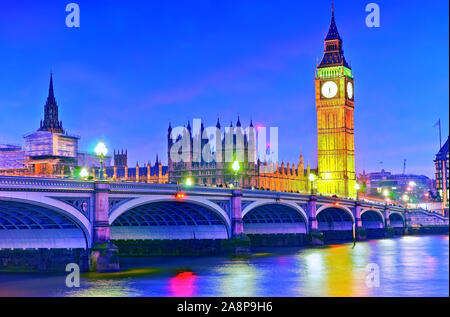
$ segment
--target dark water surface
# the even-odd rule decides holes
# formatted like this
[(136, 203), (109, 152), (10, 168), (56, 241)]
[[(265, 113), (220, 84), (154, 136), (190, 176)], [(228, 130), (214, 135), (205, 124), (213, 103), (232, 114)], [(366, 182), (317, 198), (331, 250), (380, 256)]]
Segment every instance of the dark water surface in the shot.
[[(246, 258), (216, 257), (178, 257), (122, 259), (121, 267), (126, 271), (118, 276), (99, 277), (82, 275), (80, 288), (66, 288), (65, 283), (66, 276), (62, 274), (0, 273), (0, 296), (226, 296), (261, 296), (265, 297), (286, 296), (449, 296), (449, 236), (406, 236), (395, 239), (387, 239), (359, 242), (353, 250), (352, 244), (334, 245), (319, 248), (297, 249), (265, 249)], [(367, 272), (369, 265), (379, 268), (379, 287), (366, 281), (377, 274)]]

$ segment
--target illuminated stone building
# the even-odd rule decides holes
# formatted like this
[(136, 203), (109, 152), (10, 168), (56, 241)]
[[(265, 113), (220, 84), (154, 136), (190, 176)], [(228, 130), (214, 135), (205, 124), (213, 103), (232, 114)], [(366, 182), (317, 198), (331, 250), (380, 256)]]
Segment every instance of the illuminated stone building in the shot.
[(39, 129), (35, 132), (25, 136), (26, 166), (29, 174), (33, 175), (52, 176), (70, 176), (73, 171), (73, 167), (77, 165), (78, 161), (78, 143), (79, 137), (69, 135), (64, 131), (62, 123), (58, 118), (58, 107), (54, 95), (52, 75), (50, 78), (49, 93), (44, 109), (44, 120), (41, 121)]
[(306, 170), (304, 167), (303, 156), (301, 155), (296, 168), (295, 163), (291, 165), (288, 161), (286, 165), (282, 162), (280, 167), (278, 164), (274, 165), (273, 163), (267, 164), (261, 164), (259, 161), (257, 167), (258, 172), (257, 179), (257, 188), (285, 192), (303, 192), (301, 193), (311, 192), (311, 186), (317, 187), (309, 181), (309, 174), (314, 172), (308, 164)]
[(337, 29), (333, 8), (330, 28), (326, 37), (324, 55), (316, 71), (315, 81), (316, 99), (318, 150), (318, 192), (325, 194), (333, 194), (344, 197), (356, 197), (355, 182), (356, 184), (355, 165), (354, 132), (354, 102), (353, 73), (344, 56), (343, 41)]
[[(239, 118), (234, 128), (232, 122), (230, 127), (222, 133), (219, 119), (216, 125), (216, 133), (221, 133), (215, 137), (215, 145), (209, 144), (209, 139), (200, 139), (199, 135), (204, 135), (205, 127), (201, 124), (199, 133), (194, 132), (189, 122), (182, 133), (174, 136), (170, 124), (168, 130), (168, 163), (169, 183), (184, 184), (188, 178), (195, 185), (226, 187), (231, 186), (235, 180), (235, 175), (231, 167), (234, 160), (239, 161), (241, 169), (236, 177), (240, 187), (247, 188), (257, 188), (267, 190), (293, 192), (309, 192), (311, 184), (308, 180), (308, 175), (312, 172), (309, 166), (305, 169), (302, 155), (297, 165), (288, 163), (261, 162), (256, 159), (256, 138), (251, 129), (245, 133)], [(175, 163), (171, 156), (172, 148), (176, 142), (180, 142), (188, 149), (181, 147), (178, 154), (185, 154), (187, 159)], [(198, 157), (193, 145), (197, 141), (203, 154), (210, 152), (213, 159), (207, 163), (202, 154)], [(226, 146), (229, 141), (228, 148), (231, 149), (227, 155)], [(239, 160), (239, 151), (243, 154)], [(189, 141), (183, 144), (183, 139)], [(249, 128), (253, 128), (252, 121)]]

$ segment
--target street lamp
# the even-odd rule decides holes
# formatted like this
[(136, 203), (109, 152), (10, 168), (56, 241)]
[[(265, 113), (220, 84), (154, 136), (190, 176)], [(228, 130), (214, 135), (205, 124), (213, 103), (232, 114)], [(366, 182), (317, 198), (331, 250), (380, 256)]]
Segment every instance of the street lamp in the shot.
[(232, 165), (232, 169), (234, 172), (234, 177), (235, 175), (234, 182), (234, 187), (238, 188), (238, 173), (240, 170), (240, 165), (238, 161), (234, 161)]
[(313, 195), (314, 194), (313, 189), (313, 184), (316, 178), (316, 176), (315, 175), (311, 173), (308, 178), (309, 178), (309, 180), (311, 183), (311, 195)]
[(103, 160), (106, 155), (108, 152), (108, 151), (104, 143), (103, 142), (99, 142), (94, 150), (97, 155), (100, 159), (100, 180), (103, 180)]
[(83, 167), (80, 172), (79, 175), (82, 179), (87, 179), (89, 175), (89, 173), (86, 167)]
[(409, 196), (406, 194), (405, 193), (402, 197), (402, 200), (406, 203), (410, 202), (409, 201)]
[(356, 200), (359, 200), (359, 191), (361, 188), (360, 184), (358, 183), (357, 182), (354, 186), (354, 188), (356, 191), (357, 197), (356, 195)]
[(188, 186), (192, 186), (193, 184), (192, 178), (187, 178), (185, 181), (185, 185)]

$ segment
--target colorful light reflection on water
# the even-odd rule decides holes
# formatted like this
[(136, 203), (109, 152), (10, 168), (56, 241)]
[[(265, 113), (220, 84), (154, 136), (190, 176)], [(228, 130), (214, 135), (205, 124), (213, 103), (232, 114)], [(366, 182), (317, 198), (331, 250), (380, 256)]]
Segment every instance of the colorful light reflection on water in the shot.
[[(356, 247), (352, 248), (353, 244), (335, 245), (321, 248), (301, 249), (280, 249), (264, 250), (271, 253), (263, 256), (256, 254), (247, 258), (233, 258), (225, 257), (124, 259), (121, 267), (130, 269), (146, 267), (158, 268), (157, 273), (146, 276), (131, 276), (119, 279), (102, 279), (82, 278), (80, 289), (69, 289), (64, 286), (65, 275), (0, 273), (0, 296), (174, 296), (178, 297), (195, 296), (377, 296), (449, 296), (449, 236), (422, 236), (377, 240), (357, 243)], [(370, 263), (376, 263), (380, 268), (380, 287), (370, 288), (366, 285), (367, 270), (366, 266)]]

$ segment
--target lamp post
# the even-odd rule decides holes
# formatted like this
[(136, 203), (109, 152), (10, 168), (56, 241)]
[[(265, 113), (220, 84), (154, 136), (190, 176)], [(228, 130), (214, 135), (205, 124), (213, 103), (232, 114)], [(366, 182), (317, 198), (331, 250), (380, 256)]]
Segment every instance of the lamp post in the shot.
[(358, 202), (359, 198), (359, 191), (361, 188), (360, 184), (358, 183), (357, 182), (354, 186), (354, 188), (356, 191), (356, 199)]
[(232, 165), (232, 169), (234, 172), (234, 187), (238, 188), (237, 187), (239, 186), (238, 181), (238, 173), (240, 170), (240, 165), (238, 161), (234, 161)]
[(99, 156), (100, 160), (100, 177), (99, 175), (100, 180), (103, 180), (104, 177), (103, 172), (103, 160), (106, 155), (108, 151), (104, 143), (103, 142), (99, 142), (94, 150), (97, 156)]
[(311, 173), (309, 176), (309, 180), (311, 184), (311, 195), (315, 194), (314, 193), (313, 184), (316, 178), (316, 176), (315, 175)]

